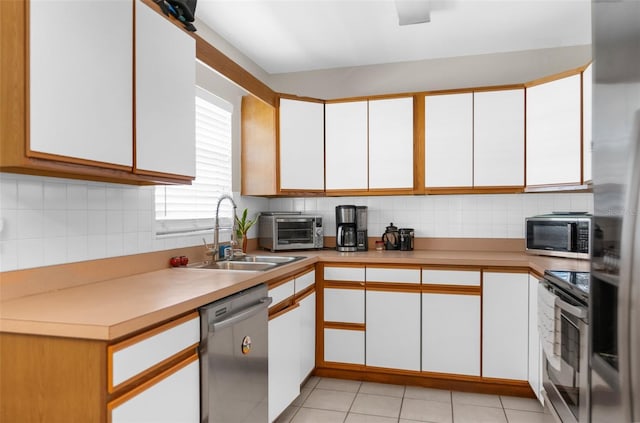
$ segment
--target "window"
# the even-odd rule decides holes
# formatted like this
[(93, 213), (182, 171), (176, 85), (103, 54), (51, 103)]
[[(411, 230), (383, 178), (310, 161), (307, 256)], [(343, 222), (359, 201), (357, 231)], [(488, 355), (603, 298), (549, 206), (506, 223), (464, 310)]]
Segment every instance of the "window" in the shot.
[[(213, 229), (215, 212), (218, 199), (223, 194), (231, 194), (231, 150), (232, 130), (231, 121), (233, 108), (231, 104), (202, 89), (197, 87), (196, 96), (196, 178), (191, 186), (159, 186), (155, 188), (156, 217), (157, 235), (190, 234)], [(229, 201), (221, 204), (220, 215), (227, 221), (224, 225), (221, 218), (221, 226), (231, 226), (232, 208)]]

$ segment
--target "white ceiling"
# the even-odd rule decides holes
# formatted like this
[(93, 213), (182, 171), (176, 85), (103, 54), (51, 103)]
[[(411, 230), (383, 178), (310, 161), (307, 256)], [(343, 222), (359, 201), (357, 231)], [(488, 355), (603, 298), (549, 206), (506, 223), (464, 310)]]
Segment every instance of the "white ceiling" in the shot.
[(449, 0), (431, 1), (431, 22), (407, 26), (399, 26), (394, 0), (201, 0), (197, 2), (196, 14), (199, 19), (267, 72), (271, 74), (452, 57), (591, 44), (591, 4), (589, 0)]

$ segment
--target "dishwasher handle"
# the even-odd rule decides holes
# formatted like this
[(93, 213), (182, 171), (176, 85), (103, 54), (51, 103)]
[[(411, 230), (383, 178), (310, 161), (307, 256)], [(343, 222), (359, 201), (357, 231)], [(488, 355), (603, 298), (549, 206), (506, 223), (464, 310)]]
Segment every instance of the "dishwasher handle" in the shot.
[(272, 297), (264, 297), (259, 300), (259, 302), (237, 313), (233, 314), (227, 318), (218, 322), (210, 323), (209, 326), (209, 333), (214, 333), (225, 328), (233, 325), (238, 322), (246, 319), (266, 308), (271, 304), (273, 300)]

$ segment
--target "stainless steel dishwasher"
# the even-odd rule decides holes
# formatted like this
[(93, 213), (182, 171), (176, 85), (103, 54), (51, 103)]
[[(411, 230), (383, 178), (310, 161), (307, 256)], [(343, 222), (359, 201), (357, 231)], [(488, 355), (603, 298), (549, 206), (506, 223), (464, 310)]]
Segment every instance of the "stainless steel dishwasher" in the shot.
[(268, 295), (266, 284), (261, 284), (212, 303), (200, 308), (201, 331), (200, 354), (201, 378), (201, 423), (268, 423), (268, 307), (272, 300)]

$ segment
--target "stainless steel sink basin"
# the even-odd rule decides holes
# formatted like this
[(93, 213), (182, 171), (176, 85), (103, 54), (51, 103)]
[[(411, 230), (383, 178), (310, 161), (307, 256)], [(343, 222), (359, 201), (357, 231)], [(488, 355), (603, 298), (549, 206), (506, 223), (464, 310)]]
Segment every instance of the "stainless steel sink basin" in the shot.
[(281, 256), (268, 256), (248, 255), (236, 257), (230, 261), (237, 262), (246, 262), (265, 263), (269, 263), (284, 264), (293, 262), (304, 258), (306, 257), (294, 256), (289, 256), (285, 257)]
[(233, 259), (214, 262), (207, 262), (191, 264), (187, 267), (191, 268), (208, 269), (228, 270), (251, 271), (264, 271), (272, 269), (276, 267), (306, 258), (303, 256), (268, 256), (246, 255), (244, 256), (234, 257)]
[(208, 262), (196, 264), (192, 266), (193, 268), (208, 269), (232, 270), (255, 271), (263, 271), (271, 269), (278, 265), (275, 263), (255, 262), (233, 261), (221, 261), (217, 262)]

